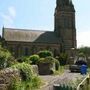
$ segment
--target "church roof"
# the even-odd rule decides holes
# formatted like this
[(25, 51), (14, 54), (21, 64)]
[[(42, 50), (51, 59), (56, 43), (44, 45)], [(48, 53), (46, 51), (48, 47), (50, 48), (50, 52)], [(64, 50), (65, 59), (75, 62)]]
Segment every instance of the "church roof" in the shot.
[(55, 33), (50, 31), (45, 31), (31, 30), (19, 29), (5, 28), (3, 30), (3, 36), (6, 41), (13, 41), (26, 42), (32, 42), (45, 43), (59, 43), (60, 42), (58, 37), (56, 37)]

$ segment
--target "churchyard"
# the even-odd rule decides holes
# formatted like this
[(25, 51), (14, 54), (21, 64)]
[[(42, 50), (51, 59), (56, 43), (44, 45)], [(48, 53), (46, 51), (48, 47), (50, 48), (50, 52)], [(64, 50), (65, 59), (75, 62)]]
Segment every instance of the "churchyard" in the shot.
[(89, 88), (90, 80), (89, 73), (90, 70), (88, 70), (88, 73), (86, 75), (82, 75), (79, 73), (71, 73), (69, 69), (69, 65), (68, 62), (69, 58), (67, 54), (65, 53), (60, 54), (60, 56), (58, 57), (54, 57), (52, 52), (47, 50), (40, 51), (37, 53), (33, 55), (29, 56), (24, 56), (16, 58), (4, 47), (3, 48), (1, 43), (0, 48), (0, 90), (82, 90), (90, 90)]

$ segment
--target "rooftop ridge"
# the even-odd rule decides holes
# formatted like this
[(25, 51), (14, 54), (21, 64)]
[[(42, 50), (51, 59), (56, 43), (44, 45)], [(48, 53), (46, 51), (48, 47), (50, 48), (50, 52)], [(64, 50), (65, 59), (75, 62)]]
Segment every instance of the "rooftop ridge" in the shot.
[(44, 30), (39, 30), (31, 29), (27, 29), (21, 28), (23, 29), (19, 28), (5, 28), (4, 26), (4, 30), (13, 30), (20, 31), (18, 30), (23, 31), (32, 31), (45, 32), (52, 32), (54, 31)]

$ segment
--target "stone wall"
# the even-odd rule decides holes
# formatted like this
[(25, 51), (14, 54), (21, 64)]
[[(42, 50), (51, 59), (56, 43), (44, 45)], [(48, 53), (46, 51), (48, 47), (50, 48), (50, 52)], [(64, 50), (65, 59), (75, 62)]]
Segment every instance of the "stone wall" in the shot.
[[(10, 90), (8, 89), (10, 85), (11, 85), (13, 80), (18, 79), (16, 80), (21, 80), (20, 73), (20, 71), (16, 69), (8, 68), (1, 70), (0, 73), (0, 90)], [(36, 65), (32, 65), (33, 72), (38, 75), (38, 66)]]
[(32, 65), (33, 72), (37, 75), (39, 74), (38, 67), (37, 65)]
[(0, 90), (8, 90), (9, 85), (11, 84), (12, 80), (16, 78), (20, 80), (21, 80), (19, 71), (16, 69), (6, 68), (8, 69), (1, 70), (0, 73)]
[(36, 54), (38, 52), (42, 50), (49, 50), (53, 52), (54, 54), (56, 49), (57, 54), (60, 54), (60, 44), (51, 44), (45, 43), (47, 44), (43, 43), (34, 43), (26, 42), (28, 43), (22, 42), (13, 42), (15, 41), (11, 42), (7, 41), (7, 45), (9, 50), (12, 52), (13, 52), (14, 56), (16, 57), (20, 57), (25, 55), (25, 49), (27, 48), (28, 49), (27, 54), (30, 55)]

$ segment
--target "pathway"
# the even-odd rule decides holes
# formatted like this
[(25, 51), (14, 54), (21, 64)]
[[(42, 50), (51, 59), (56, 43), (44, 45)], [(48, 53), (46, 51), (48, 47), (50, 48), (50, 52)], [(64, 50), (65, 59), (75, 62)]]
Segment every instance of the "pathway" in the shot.
[(73, 84), (75, 83), (70, 81), (76, 81), (74, 80), (79, 79), (85, 77), (83, 76), (79, 73), (70, 73), (69, 70), (67, 70), (64, 72), (65, 73), (60, 76), (58, 75), (55, 76), (51, 75), (40, 76), (40, 78), (41, 78), (47, 83), (39, 90), (53, 90), (53, 85), (56, 84), (67, 84), (70, 83), (68, 84), (73, 83)]

